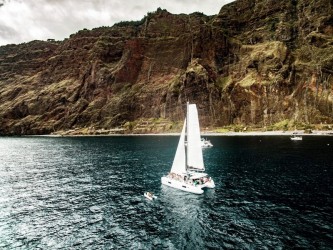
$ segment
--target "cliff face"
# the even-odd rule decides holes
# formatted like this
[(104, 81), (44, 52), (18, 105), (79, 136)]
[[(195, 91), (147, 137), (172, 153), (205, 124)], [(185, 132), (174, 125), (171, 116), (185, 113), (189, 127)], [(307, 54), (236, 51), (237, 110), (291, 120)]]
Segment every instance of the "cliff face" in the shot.
[(77, 128), (86, 128), (86, 132), (98, 129), (122, 128), (129, 132), (149, 132), (169, 130), (184, 118), (185, 104), (187, 100), (198, 104), (201, 126), (217, 127), (233, 124), (245, 126), (267, 127), (283, 122), (286, 127), (301, 124), (333, 123), (333, 35), (332, 0), (313, 1), (307, 0), (278, 1), (268, 0), (239, 0), (223, 7), (217, 16), (209, 17), (199, 13), (174, 15), (160, 9), (144, 18), (141, 22), (125, 22), (114, 26), (80, 31), (64, 41), (34, 41), (27, 44), (0, 46), (0, 134), (42, 134)]
[[(307, 0), (281, 1), (266, 0), (268, 1), (238, 1), (223, 8), (215, 20), (215, 25), (223, 28), (228, 33), (233, 45), (229, 54), (230, 58), (223, 71), (228, 80), (228, 85), (231, 91), (237, 91), (241, 96), (229, 94), (232, 98), (230, 106), (236, 106), (236, 110), (248, 110), (235, 116), (239, 122), (260, 124), (265, 126), (285, 120), (307, 123), (332, 123), (332, 80), (331, 76), (333, 67), (332, 26), (333, 22), (332, 15), (332, 1), (319, 1), (315, 3)], [(241, 97), (244, 97), (244, 103), (238, 107)], [(234, 12), (243, 13), (239, 16), (235, 16)]]

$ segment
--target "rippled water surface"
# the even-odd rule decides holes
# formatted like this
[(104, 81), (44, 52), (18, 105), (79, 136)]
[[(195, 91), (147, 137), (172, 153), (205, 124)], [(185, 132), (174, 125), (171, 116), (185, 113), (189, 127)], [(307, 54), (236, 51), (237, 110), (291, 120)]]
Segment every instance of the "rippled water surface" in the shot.
[[(330, 249), (333, 245), (333, 186), (333, 137), (303, 137), (303, 141), (290, 141), (288, 137), (210, 137), (214, 147), (203, 151), (207, 171), (216, 182), (216, 188), (199, 195), (187, 193), (161, 185), (160, 178), (170, 170), (178, 139), (172, 136), (142, 136), (138, 137), (93, 137), (63, 138), (41, 137), (0, 138), (0, 249), (222, 249), (262, 249), (297, 248)], [(146, 191), (154, 191), (158, 197), (155, 201), (146, 200), (142, 194)]]

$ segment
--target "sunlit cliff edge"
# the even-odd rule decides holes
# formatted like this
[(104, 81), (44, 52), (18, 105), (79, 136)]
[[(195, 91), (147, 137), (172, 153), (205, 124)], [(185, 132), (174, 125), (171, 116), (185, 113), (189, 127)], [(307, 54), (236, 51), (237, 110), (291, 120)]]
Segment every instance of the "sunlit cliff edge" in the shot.
[(122, 22), (111, 27), (102, 27), (91, 30), (82, 30), (62, 41), (33, 41), (25, 44), (0, 46), (0, 135), (13, 135), (67, 133), (71, 131), (83, 134), (93, 134), (103, 131), (110, 133), (147, 133), (179, 131), (183, 120), (187, 101), (198, 104), (201, 127), (212, 131), (222, 128), (242, 130), (247, 129), (281, 129), (285, 130), (318, 128), (327, 130), (332, 129), (333, 117), (333, 8), (331, 0), (296, 0), (286, 1), (264, 0), (239, 0), (222, 7), (217, 16), (206, 16), (201, 13), (175, 15), (161, 9), (147, 15), (139, 22)]

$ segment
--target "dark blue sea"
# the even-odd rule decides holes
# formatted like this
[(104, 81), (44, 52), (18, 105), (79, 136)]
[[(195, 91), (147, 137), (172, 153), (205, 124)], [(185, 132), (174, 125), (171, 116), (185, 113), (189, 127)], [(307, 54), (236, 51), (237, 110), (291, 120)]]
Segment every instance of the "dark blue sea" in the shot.
[[(108, 137), (0, 137), (0, 249), (333, 249), (333, 137), (305, 136), (302, 141), (292, 141), (286, 136), (251, 136), (230, 137), (224, 136), (208, 137), (215, 147), (203, 150), (207, 173), (215, 180), (216, 188), (199, 195), (184, 192), (161, 185), (160, 178), (170, 170), (178, 141), (177, 136), (116, 136)], [(152, 202), (142, 195), (146, 191), (153, 191), (158, 198)]]

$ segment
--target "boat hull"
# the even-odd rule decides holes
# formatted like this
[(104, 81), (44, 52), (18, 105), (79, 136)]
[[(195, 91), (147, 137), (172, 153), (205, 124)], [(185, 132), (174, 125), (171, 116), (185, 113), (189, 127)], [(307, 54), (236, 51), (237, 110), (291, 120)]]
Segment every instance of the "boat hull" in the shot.
[(194, 186), (190, 184), (173, 179), (172, 179), (165, 176), (161, 178), (162, 185), (163, 184), (170, 187), (171, 187), (184, 191), (197, 194), (201, 194), (205, 191), (202, 190), (202, 185)]
[(215, 188), (215, 184), (213, 180), (211, 179), (210, 181), (202, 185), (202, 187), (211, 188)]

